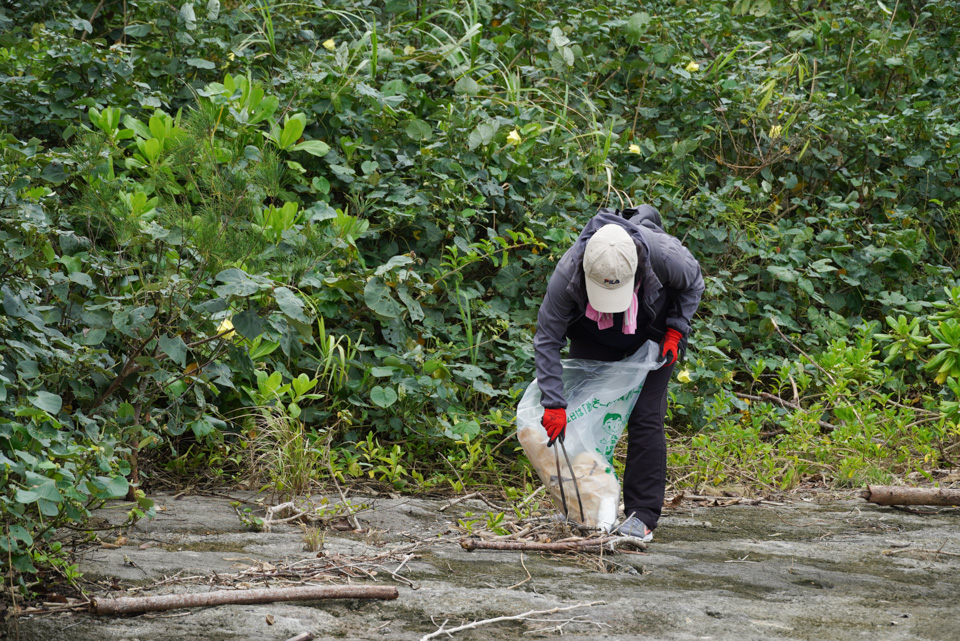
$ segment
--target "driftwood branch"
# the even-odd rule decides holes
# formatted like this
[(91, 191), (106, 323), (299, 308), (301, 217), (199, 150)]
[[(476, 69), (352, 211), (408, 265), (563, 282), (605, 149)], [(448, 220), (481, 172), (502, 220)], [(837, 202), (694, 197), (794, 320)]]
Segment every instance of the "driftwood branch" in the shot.
[(230, 604), (255, 604), (288, 601), (306, 601), (332, 599), (377, 599), (390, 600), (398, 598), (397, 588), (390, 586), (364, 586), (358, 585), (324, 586), (309, 585), (290, 588), (271, 588), (244, 590), (224, 590), (202, 593), (160, 595), (162, 596), (127, 597), (112, 599), (96, 599), (91, 602), (91, 611), (98, 615), (116, 615)]
[(286, 641), (313, 641), (314, 637), (311, 632), (305, 632), (292, 637)]
[(862, 497), (869, 502), (877, 504), (890, 506), (899, 505), (925, 505), (948, 506), (960, 506), (960, 490), (936, 488), (918, 488), (894, 486), (868, 486), (861, 493)]
[(604, 604), (604, 602), (590, 602), (592, 603), (578, 604), (572, 606), (557, 608), (546, 610), (532, 610), (518, 615), (504, 616), (487, 619), (478, 621), (445, 630), (442, 625), (437, 631), (423, 636), (419, 641), (427, 641), (445, 635), (451, 635), (452, 633), (476, 628), (482, 625), (507, 621), (523, 620), (533, 616), (551, 614), (570, 610), (578, 608), (587, 607)]
[(503, 540), (495, 541), (489, 541), (474, 539), (461, 539), (460, 544), (462, 548), (468, 551), (482, 549), (506, 551), (515, 550), (527, 551), (564, 552), (590, 551), (603, 549), (614, 553), (617, 548), (626, 547), (642, 550), (647, 549), (647, 544), (638, 537), (620, 536), (609, 536), (600, 538), (544, 543), (529, 541)]

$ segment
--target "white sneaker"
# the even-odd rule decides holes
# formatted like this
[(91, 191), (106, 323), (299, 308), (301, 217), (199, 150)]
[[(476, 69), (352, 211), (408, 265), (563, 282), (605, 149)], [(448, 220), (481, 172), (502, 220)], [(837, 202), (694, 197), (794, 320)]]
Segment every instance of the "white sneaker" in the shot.
[(645, 523), (636, 518), (635, 516), (631, 515), (616, 528), (615, 532), (621, 535), (634, 537), (646, 542), (652, 541), (653, 537), (653, 531), (648, 528)]

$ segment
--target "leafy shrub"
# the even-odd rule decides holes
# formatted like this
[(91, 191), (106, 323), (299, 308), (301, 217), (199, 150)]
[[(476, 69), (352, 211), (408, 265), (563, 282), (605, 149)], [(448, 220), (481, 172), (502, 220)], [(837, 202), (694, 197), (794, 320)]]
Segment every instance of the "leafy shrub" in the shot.
[[(42, 549), (37, 540), (88, 507), (138, 482), (137, 452), (150, 447), (184, 460), (256, 459), (265, 446), (302, 433), (299, 474), (323, 475), (323, 460), (339, 479), (369, 478), (400, 488), (455, 487), (498, 477), (512, 461), (510, 411), (533, 372), (531, 338), (544, 285), (559, 257), (597, 206), (651, 202), (702, 263), (707, 285), (687, 363), (670, 409), (678, 484), (743, 483), (784, 490), (813, 477), (844, 486), (917, 470), (925, 474), (956, 456), (960, 394), (958, 244), (957, 15), (948, 1), (901, 5), (753, 1), (634, 4), (390, 2), (269, 3), (237, 2), (118, 4), (16, 2), (0, 10), (0, 126), (4, 127), (2, 184), (3, 315), (0, 319), (0, 418), (9, 434), (0, 449), (14, 464), (6, 498), (18, 553)], [(51, 485), (89, 474), (96, 474), (51, 527), (36, 502), (17, 502)], [(294, 488), (279, 461), (260, 478)], [(256, 419), (285, 427), (258, 443)], [(296, 399), (296, 381), (318, 383)], [(521, 465), (508, 484), (526, 482)]]

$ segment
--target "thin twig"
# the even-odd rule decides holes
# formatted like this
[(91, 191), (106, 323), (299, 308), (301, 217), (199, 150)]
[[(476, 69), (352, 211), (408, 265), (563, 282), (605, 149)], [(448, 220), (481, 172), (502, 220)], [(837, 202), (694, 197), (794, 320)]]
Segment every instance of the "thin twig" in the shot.
[(474, 492), (458, 498), (451, 501), (447, 504), (438, 509), (439, 512), (443, 512), (447, 509), (461, 502), (480, 496), (482, 494), (479, 492)]
[[(91, 25), (91, 34), (92, 32), (92, 24), (96, 17), (100, 11), (104, 4), (105, 0), (100, 0), (99, 4), (95, 8), (90, 17), (88, 21)], [(85, 42), (88, 34), (85, 30), (81, 38), (81, 42)]]
[(506, 590), (510, 590), (526, 583), (532, 580), (532, 576), (527, 568), (526, 568), (523, 557), (523, 551), (520, 551), (520, 563), (527, 575), (527, 578), (506, 588)]
[[(759, 396), (736, 392), (735, 395), (739, 398), (759, 402), (767, 401), (795, 411), (804, 411), (804, 408), (796, 404), (778, 397), (772, 394), (765, 392), (761, 392)], [(830, 431), (838, 430), (837, 426), (821, 420), (817, 420), (817, 424), (823, 429)]]
[(419, 641), (428, 641), (431, 639), (437, 638), (444, 634), (449, 636), (456, 632), (477, 628), (482, 625), (507, 621), (513, 621), (526, 619), (533, 616), (556, 613), (584, 607), (589, 607), (606, 603), (599, 601), (583, 604), (578, 604), (571, 606), (546, 610), (533, 610), (517, 615), (496, 617), (494, 618), (477, 621), (454, 628), (444, 629), (442, 625), (437, 631), (423, 636)]

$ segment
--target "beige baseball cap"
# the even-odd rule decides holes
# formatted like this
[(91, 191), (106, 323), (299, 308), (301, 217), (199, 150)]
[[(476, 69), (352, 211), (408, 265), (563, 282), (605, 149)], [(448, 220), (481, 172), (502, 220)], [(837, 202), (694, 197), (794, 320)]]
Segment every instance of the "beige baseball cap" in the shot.
[(583, 266), (586, 278), (586, 289), (589, 302), (594, 309), (602, 313), (616, 313), (626, 311), (631, 303), (638, 260), (636, 245), (627, 230), (617, 224), (608, 224), (597, 230), (587, 243), (583, 259)]

